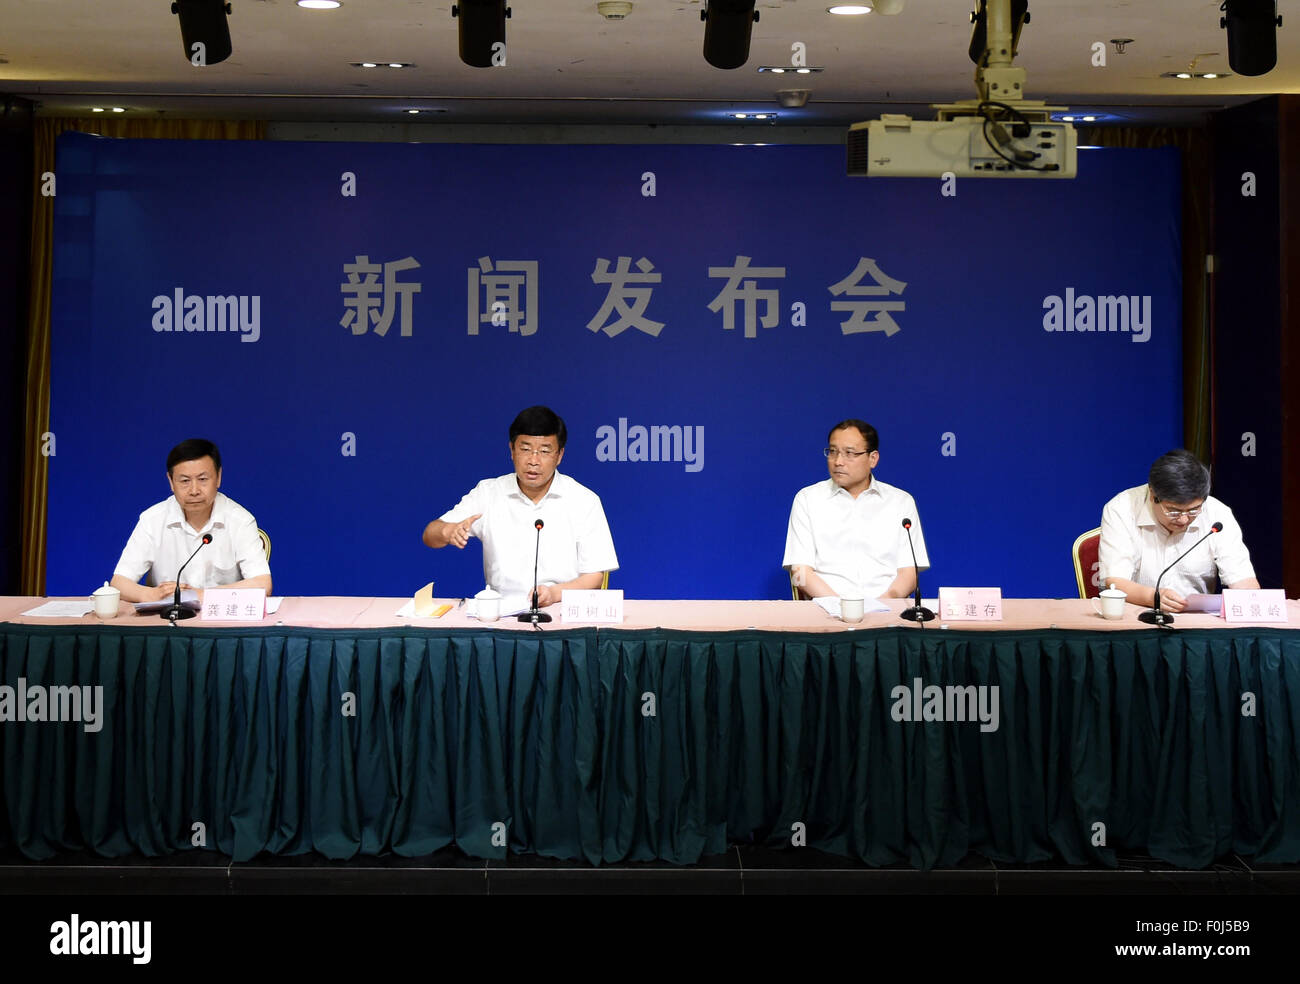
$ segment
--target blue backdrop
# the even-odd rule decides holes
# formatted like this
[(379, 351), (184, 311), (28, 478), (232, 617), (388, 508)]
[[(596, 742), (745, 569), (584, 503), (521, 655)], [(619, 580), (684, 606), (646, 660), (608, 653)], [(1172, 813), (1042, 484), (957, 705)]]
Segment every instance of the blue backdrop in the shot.
[[(78, 595), (108, 578), (139, 512), (167, 495), (164, 455), (181, 438), (209, 436), (224, 452), (223, 490), (251, 510), (272, 538), (276, 594), (405, 595), (432, 578), (440, 595), (461, 596), (482, 587), (480, 548), (427, 550), (420, 531), (481, 478), (510, 471), (506, 429), (519, 408), (545, 402), (566, 418), (570, 437), (562, 469), (602, 495), (622, 567), (610, 582), (635, 598), (788, 598), (782, 556), (789, 506), (797, 489), (827, 476), (821, 450), (832, 422), (859, 415), (881, 431), (880, 477), (915, 494), (933, 565), (922, 587), (1000, 585), (1008, 596), (1071, 596), (1070, 544), (1117, 490), (1143, 482), (1152, 459), (1181, 442), (1179, 177), (1176, 151), (1085, 151), (1077, 181), (959, 180), (954, 198), (935, 179), (847, 179), (842, 148), (819, 146), (476, 146), (116, 140), (65, 133), (58, 149), (47, 591)], [(1060, 331), (1072, 312), (1051, 320), (1071, 297), (1083, 320), (1101, 295), (1150, 299), (1144, 330)], [(673, 461), (602, 460), (637, 457), (634, 426), (678, 426), (696, 441)]]

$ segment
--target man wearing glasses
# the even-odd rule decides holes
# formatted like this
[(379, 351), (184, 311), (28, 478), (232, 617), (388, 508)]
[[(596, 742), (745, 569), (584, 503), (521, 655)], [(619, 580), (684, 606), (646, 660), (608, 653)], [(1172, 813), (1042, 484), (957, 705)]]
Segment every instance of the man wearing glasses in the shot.
[(783, 565), (804, 594), (813, 598), (834, 596), (866, 599), (909, 596), (916, 588), (916, 577), (903, 520), (910, 518), (917, 562), (923, 571), (930, 566), (914, 497), (873, 477), (872, 471), (879, 461), (877, 429), (858, 419), (848, 419), (832, 427), (825, 450), (829, 479), (798, 491), (790, 514)]
[[(509, 448), (514, 467), (513, 473), (479, 482), (459, 503), (425, 528), (422, 542), (435, 549), (450, 544), (462, 550), (472, 536), (482, 540), (485, 584), (505, 596), (530, 595), (533, 589), (534, 553), (538, 548), (538, 607), (559, 603), (563, 589), (600, 589), (604, 573), (619, 567), (600, 497), (557, 469), (564, 453), (567, 431), (563, 420), (547, 407), (535, 406), (521, 411), (509, 428)], [(535, 524), (540, 518), (545, 523), (539, 538)]]
[[(1151, 466), (1148, 484), (1123, 491), (1106, 504), (1102, 515), (1099, 566), (1103, 582), (1125, 592), (1129, 603), (1153, 608), (1155, 582), (1162, 572), (1185, 552), (1189, 555), (1163, 577), (1160, 590), (1161, 609), (1173, 613), (1185, 610), (1187, 594), (1216, 592), (1218, 584), (1230, 588), (1255, 589), (1259, 587), (1239, 526), (1229, 508), (1210, 494), (1210, 471), (1190, 452), (1179, 448), (1162, 456)], [(1224, 528), (1193, 551), (1188, 550), (1218, 521)]]

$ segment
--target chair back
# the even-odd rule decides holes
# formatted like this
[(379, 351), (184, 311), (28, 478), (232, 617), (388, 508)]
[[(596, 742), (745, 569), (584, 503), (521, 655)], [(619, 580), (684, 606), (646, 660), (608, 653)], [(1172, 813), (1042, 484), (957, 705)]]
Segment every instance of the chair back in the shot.
[(1073, 544), (1072, 555), (1077, 587), (1081, 599), (1097, 597), (1101, 589), (1099, 567), (1099, 559), (1100, 528), (1098, 527), (1080, 535)]
[(269, 535), (263, 530), (260, 527), (257, 532), (265, 554), (265, 558), (268, 562), (271, 555), (271, 541)]

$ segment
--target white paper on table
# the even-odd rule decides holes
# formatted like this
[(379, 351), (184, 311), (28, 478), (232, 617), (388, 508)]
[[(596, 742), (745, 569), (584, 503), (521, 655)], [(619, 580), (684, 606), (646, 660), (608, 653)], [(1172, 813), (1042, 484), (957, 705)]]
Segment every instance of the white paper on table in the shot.
[[(530, 591), (529, 595), (503, 595), (500, 599), (500, 618), (512, 617), (522, 612), (530, 610)], [(471, 598), (466, 601), (465, 611), (468, 617), (477, 619), (476, 608), (477, 599)]]
[(265, 613), (268, 616), (276, 613), (284, 599), (283, 596), (266, 597)]
[(1222, 594), (1191, 594), (1184, 599), (1185, 603), (1183, 613), (1207, 613), (1217, 615), (1222, 614)]
[[(841, 618), (840, 598), (836, 596), (814, 598), (813, 601), (834, 618)], [(890, 608), (878, 599), (870, 601), (864, 601), (864, 613), (880, 613), (889, 612)]]
[[(438, 618), (443, 616), (435, 614), (440, 610), (437, 605), (430, 614), (422, 616), (416, 616), (414, 610), (416, 601), (412, 598), (404, 603), (395, 613), (395, 617), (410, 618), (420, 617), (425, 618)], [(445, 610), (442, 615), (449, 614)]]
[(80, 618), (94, 610), (93, 602), (82, 600), (65, 601), (60, 599), (55, 601), (48, 601), (37, 607), (22, 613), (23, 616), (32, 617), (57, 618)]
[[(147, 614), (164, 611), (173, 605), (173, 596), (169, 594), (168, 598), (151, 601), (134, 603), (134, 609), (139, 614)], [(181, 606), (198, 612), (200, 604), (198, 591), (193, 589), (181, 589)]]

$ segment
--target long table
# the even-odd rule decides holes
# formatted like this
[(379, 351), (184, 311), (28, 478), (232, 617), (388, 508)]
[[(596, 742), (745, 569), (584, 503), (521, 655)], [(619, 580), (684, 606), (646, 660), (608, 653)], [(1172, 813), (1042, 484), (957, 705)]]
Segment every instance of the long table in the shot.
[[(1006, 600), (1003, 623), (905, 623), (891, 610), (846, 626), (809, 602), (633, 601), (619, 627), (551, 623), (543, 632), (507, 619), (481, 626), (456, 608), (441, 619), (398, 618), (402, 598), (291, 598), (262, 623), (162, 622), (157, 616), (44, 620), (21, 615), (45, 599), (0, 597), (0, 689), (1, 846), (40, 860), (84, 849), (109, 857), (216, 848), (240, 862), (261, 854), (425, 855), (452, 844), (476, 858), (524, 852), (603, 863), (660, 859), (688, 865), (735, 842), (814, 848), (876, 864), (946, 865), (974, 851), (996, 861), (1114, 865), (1117, 851), (1140, 851), (1182, 867), (1204, 867), (1231, 851), (1267, 864), (1300, 862), (1300, 632), (1300, 602), (1288, 601), (1289, 626), (1230, 626), (1209, 615), (1180, 616), (1172, 630), (1145, 627), (1132, 606), (1122, 621), (1103, 621), (1079, 600)], [(93, 697), (78, 721), (13, 721), (19, 699), (70, 685), (99, 700), (98, 729), (87, 720)]]

